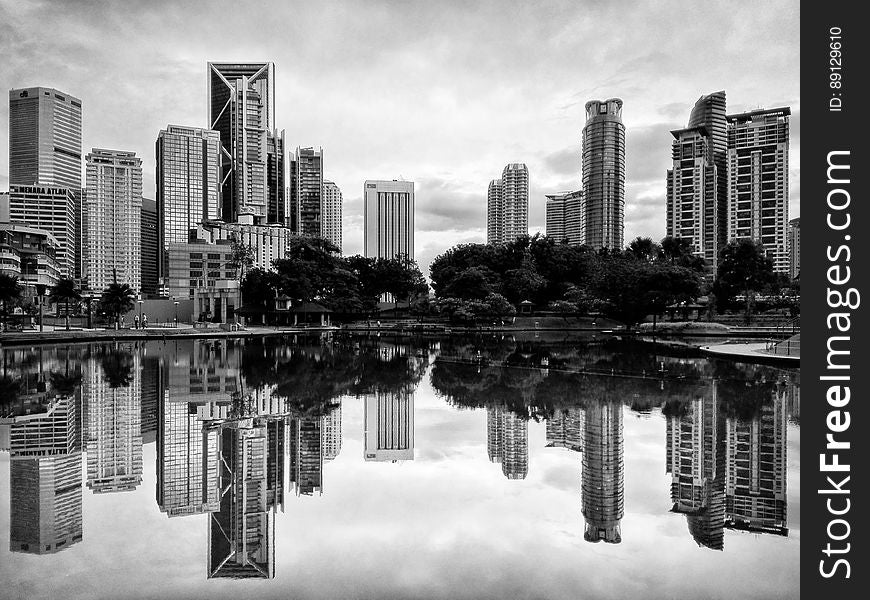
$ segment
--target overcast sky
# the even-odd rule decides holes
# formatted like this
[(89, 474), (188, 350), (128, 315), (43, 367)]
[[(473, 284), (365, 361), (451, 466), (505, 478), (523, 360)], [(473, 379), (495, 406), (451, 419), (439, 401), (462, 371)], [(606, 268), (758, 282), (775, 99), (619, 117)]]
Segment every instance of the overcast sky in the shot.
[[(83, 99), (83, 151), (99, 147), (134, 151), (144, 159), (144, 195), (155, 197), (155, 139), (167, 124), (206, 127), (206, 62), (275, 61), (277, 126), (286, 130), (288, 146), (323, 146), (325, 177), (336, 182), (344, 193), (344, 254), (362, 253), (362, 189), (364, 180), (402, 178), (416, 182), (416, 256), (425, 273), (432, 258), (458, 242), (485, 242), (486, 187), (509, 162), (526, 162), (530, 173), (529, 231), (544, 231), (545, 194), (580, 188), (580, 139), (586, 100), (619, 97), (624, 100), (623, 119), (627, 129), (625, 241), (644, 234), (657, 239), (664, 235), (665, 170), (670, 166), (670, 129), (685, 126), (693, 103), (700, 95), (724, 89), (728, 95), (728, 111), (791, 106), (790, 217), (799, 216), (800, 180), (799, 3), (794, 0), (759, 2), (552, 1), (434, 2), (277, 2), (266, 10), (261, 2), (214, 2), (206, 8), (198, 3), (0, 0), (0, 81), (4, 87), (51, 86)], [(8, 95), (0, 104), (0, 191), (8, 186)]]

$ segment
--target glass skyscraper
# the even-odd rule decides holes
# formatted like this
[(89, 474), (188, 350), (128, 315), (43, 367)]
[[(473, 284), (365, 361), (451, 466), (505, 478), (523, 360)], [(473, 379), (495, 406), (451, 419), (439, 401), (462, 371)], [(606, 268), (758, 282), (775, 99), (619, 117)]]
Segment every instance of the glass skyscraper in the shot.
[(623, 103), (621, 99), (613, 98), (604, 101), (594, 100), (585, 104), (587, 121), (582, 133), (582, 188), (585, 194), (586, 209), (585, 228), (585, 243), (595, 249), (606, 248), (623, 249), (625, 193), (625, 127), (621, 119)]
[(322, 237), (322, 222), (323, 204), (322, 200), (323, 182), (323, 149), (307, 148), (297, 148), (290, 164), (290, 227), (296, 234)]

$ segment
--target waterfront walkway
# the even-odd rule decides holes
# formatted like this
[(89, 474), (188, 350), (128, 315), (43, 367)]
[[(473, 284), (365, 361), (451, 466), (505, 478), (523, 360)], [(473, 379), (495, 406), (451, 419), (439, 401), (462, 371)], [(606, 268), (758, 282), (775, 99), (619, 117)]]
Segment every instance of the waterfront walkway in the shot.
[(792, 366), (799, 366), (800, 362), (799, 348), (797, 353), (786, 354), (777, 351), (777, 346), (772, 347), (769, 342), (755, 342), (753, 343), (730, 343), (705, 346), (701, 346), (700, 350), (703, 354), (716, 357), (753, 362), (773, 363)]

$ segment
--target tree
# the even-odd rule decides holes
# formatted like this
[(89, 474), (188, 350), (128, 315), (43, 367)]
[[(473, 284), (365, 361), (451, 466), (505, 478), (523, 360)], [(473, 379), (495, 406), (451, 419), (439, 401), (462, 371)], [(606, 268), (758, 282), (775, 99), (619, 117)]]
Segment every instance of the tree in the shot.
[(662, 239), (660, 246), (661, 250), (661, 260), (676, 266), (682, 266), (700, 272), (706, 271), (706, 264), (704, 259), (694, 254), (691, 244), (690, 239), (669, 236)]
[(82, 297), (73, 279), (66, 278), (60, 280), (50, 291), (50, 301), (58, 305), (62, 302), (65, 303), (65, 314), (66, 330), (68, 331), (70, 327), (69, 308), (70, 301), (78, 302)]
[(648, 262), (652, 262), (658, 259), (662, 251), (660, 246), (648, 237), (637, 237), (631, 241), (627, 249), (628, 253), (638, 259)]
[(265, 322), (265, 315), (269, 308), (273, 303), (276, 296), (275, 291), (277, 276), (272, 272), (263, 270), (258, 268), (252, 268), (247, 271), (240, 284), (240, 292), (245, 299), (248, 305), (254, 305), (263, 308), (263, 319)]
[(253, 246), (246, 244), (236, 234), (232, 234), (231, 240), (231, 249), (228, 266), (234, 270), (237, 280), (241, 281), (248, 270), (252, 268), (254, 263), (256, 254)]
[(129, 284), (124, 283), (120, 284), (115, 281), (106, 288), (101, 295), (100, 304), (101, 310), (113, 316), (116, 328), (119, 326), (120, 316), (128, 312), (133, 309), (134, 305), (135, 294)]
[(19, 282), (18, 277), (0, 273), (0, 300), (3, 306), (3, 318), (4, 330), (8, 319), (9, 309), (9, 304), (17, 302), (21, 297), (23, 292), (23, 288)]
[(747, 239), (730, 241), (720, 252), (719, 268), (714, 288), (717, 297), (731, 299), (739, 293), (745, 295), (745, 323), (750, 324), (752, 313), (752, 306), (755, 294), (774, 281), (773, 260), (766, 255), (763, 244)]

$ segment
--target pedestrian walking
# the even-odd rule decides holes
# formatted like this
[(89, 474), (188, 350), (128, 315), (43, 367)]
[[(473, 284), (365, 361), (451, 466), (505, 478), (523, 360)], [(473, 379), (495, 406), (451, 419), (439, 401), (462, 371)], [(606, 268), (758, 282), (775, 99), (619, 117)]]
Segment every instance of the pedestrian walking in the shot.
[(143, 312), (142, 323), (142, 327), (143, 329), (147, 327), (148, 322), (148, 318), (146, 313), (145, 315)]
[(139, 319), (138, 315), (135, 315), (134, 318), (134, 327), (135, 329), (139, 329)]

